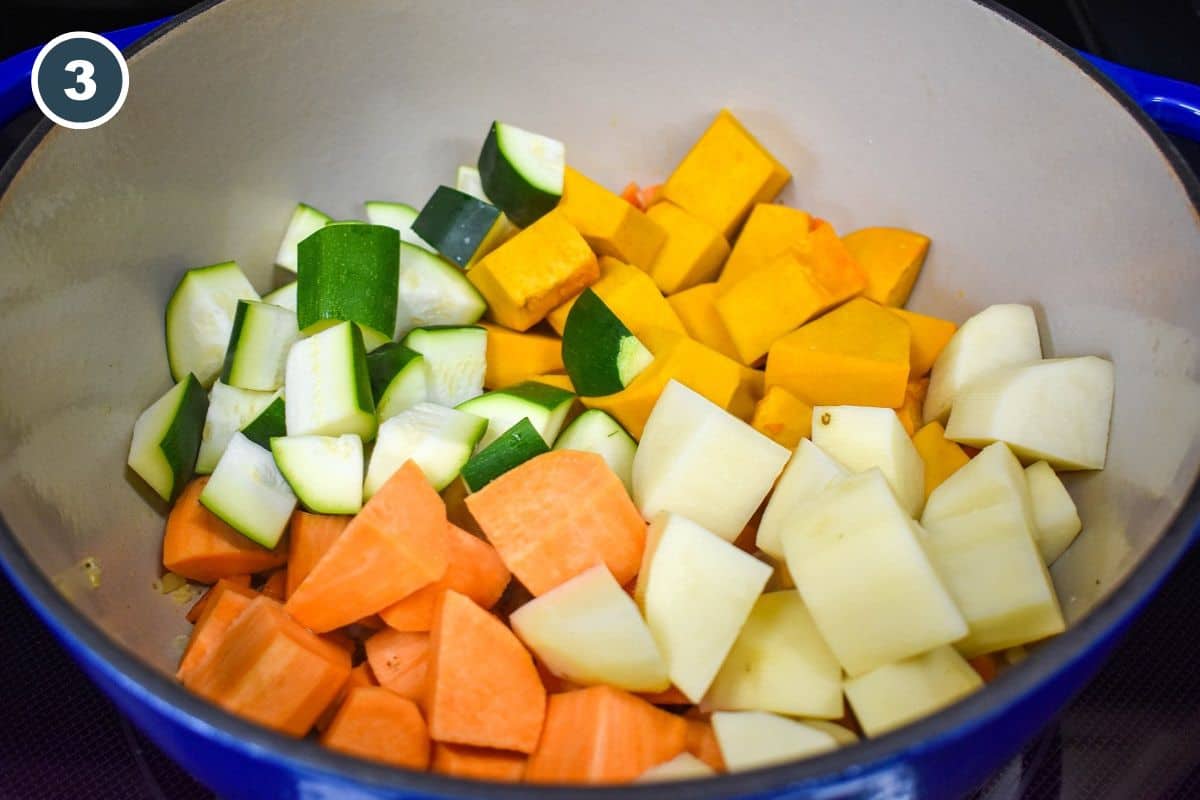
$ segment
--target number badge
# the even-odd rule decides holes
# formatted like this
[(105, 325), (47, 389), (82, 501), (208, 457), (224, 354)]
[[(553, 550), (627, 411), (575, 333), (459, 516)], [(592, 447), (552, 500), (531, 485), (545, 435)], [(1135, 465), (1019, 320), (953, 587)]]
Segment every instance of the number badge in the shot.
[(32, 91), (37, 105), (47, 117), (63, 127), (82, 130), (97, 127), (112, 119), (120, 110), (128, 94), (129, 76), (127, 64), (118, 48), (102, 36), (87, 31), (77, 31), (60, 35), (49, 42), (36, 57), (31, 76)]

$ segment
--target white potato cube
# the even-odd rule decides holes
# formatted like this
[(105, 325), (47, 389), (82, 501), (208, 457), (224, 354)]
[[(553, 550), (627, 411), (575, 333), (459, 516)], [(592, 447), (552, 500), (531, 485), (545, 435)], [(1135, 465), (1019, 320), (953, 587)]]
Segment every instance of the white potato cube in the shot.
[(1002, 304), (988, 307), (964, 322), (954, 334), (933, 365), (923, 411), (924, 421), (945, 422), (959, 393), (972, 381), (1001, 367), (1038, 361), (1043, 356), (1034, 312), (1028, 305)]
[(605, 565), (599, 564), (528, 602), (510, 615), (512, 629), (555, 675), (581, 685), (606, 684), (631, 691), (654, 692), (667, 689), (670, 683), (665, 662), (635, 603), (622, 588)]
[(758, 549), (777, 559), (783, 559), (781, 539), (782, 532), (793, 518), (799, 513), (805, 502), (810, 501), (833, 483), (846, 477), (849, 473), (843, 466), (830, 457), (810, 440), (806, 438), (800, 441), (772, 492), (759, 525), (756, 542)]
[(988, 447), (952, 475), (931, 494), (921, 523), (927, 532), (926, 548), (971, 629), (968, 636), (955, 644), (967, 658), (1032, 641), (1063, 631), (1064, 623), (1053, 585), (1034, 540), (1034, 520), (1024, 470), (1006, 446), (999, 442)]
[(671, 682), (693, 702), (700, 702), (726, 657), (771, 574), (773, 569), (687, 518), (665, 512), (657, 516), (648, 530), (645, 552), (635, 592), (648, 625), (665, 660)]
[(874, 469), (837, 482), (818, 497), (782, 536), (788, 567), (796, 586), (823, 637), (848, 674), (856, 675), (959, 639), (967, 634), (967, 625), (922, 546), (923, 532), (901, 507), (880, 470)]
[(869, 737), (876, 737), (946, 707), (982, 687), (982, 679), (953, 647), (943, 646), (921, 655), (881, 667), (859, 677), (847, 680), (845, 688), (847, 697), (864, 732)]
[(646, 783), (670, 781), (709, 777), (718, 774), (707, 763), (688, 752), (684, 752), (670, 760), (649, 769), (636, 779), (634, 783)]
[(978, 447), (998, 441), (1005, 442), (1021, 458), (1027, 461), (1045, 460), (1057, 470), (1101, 469), (1105, 465), (1114, 392), (1114, 369), (1110, 361), (1096, 357), (1051, 359), (1028, 365), (998, 370), (973, 383), (960, 393), (946, 427), (946, 438)]
[(924, 462), (893, 409), (856, 406), (816, 406), (813, 412), (812, 439), (827, 454), (853, 472), (861, 472), (877, 467), (884, 475), (903, 508), (913, 517), (919, 514), (924, 501)]
[(790, 455), (788, 450), (683, 384), (671, 380), (664, 389), (648, 419), (633, 462), (633, 499), (648, 520), (665, 511), (685, 516), (729, 542), (736, 538), (765, 498)]
[(702, 704), (703, 710), (761, 710), (796, 716), (837, 719), (844, 714), (841, 666), (818, 631), (798, 592), (793, 590), (763, 594), (757, 601)]
[(829, 732), (804, 723), (766, 712), (754, 711), (717, 712), (712, 715), (712, 726), (728, 771), (732, 773), (795, 761), (835, 750), (839, 745), (838, 739)]
[(1067, 549), (1081, 530), (1082, 526), (1075, 504), (1059, 476), (1046, 461), (1038, 461), (1025, 469), (1036, 527), (1035, 538), (1044, 562), (1049, 566)]

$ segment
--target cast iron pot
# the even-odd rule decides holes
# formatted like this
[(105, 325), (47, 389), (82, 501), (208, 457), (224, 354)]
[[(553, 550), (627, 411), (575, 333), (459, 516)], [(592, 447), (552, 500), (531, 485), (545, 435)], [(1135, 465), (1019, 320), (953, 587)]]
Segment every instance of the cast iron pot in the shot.
[[(992, 302), (1023, 302), (1038, 308), (1047, 355), (1099, 354), (1114, 359), (1118, 380), (1108, 469), (1069, 479), (1087, 527), (1052, 571), (1071, 628), (974, 697), (901, 731), (802, 763), (677, 785), (678, 797), (948, 797), (965, 791), (1005, 761), (1085, 683), (1194, 537), (1200, 502), (1192, 490), (1200, 458), (1200, 188), (1160, 132), (1088, 64), (1044, 34), (972, 0), (552, 2), (225, 0), (176, 21), (134, 46), (128, 102), (115, 120), (88, 132), (40, 126), (0, 175), (0, 514), (0, 561), (14, 583), (89, 674), (154, 741), (215, 792), (228, 798), (663, 797), (663, 787), (579, 790), (491, 786), (384, 768), (271, 733), (194, 698), (171, 679), (185, 625), (180, 608), (151, 588), (159, 572), (162, 515), (123, 467), (132, 424), (140, 410), (170, 385), (161, 333), (165, 300), (185, 268), (236, 258), (263, 291), (271, 286), (272, 256), (293, 203), (304, 200), (346, 219), (360, 214), (365, 198), (419, 202), (473, 157), (490, 121), (500, 118), (564, 139), (572, 164), (612, 186), (664, 177), (719, 107), (731, 108), (795, 173), (782, 201), (817, 212), (841, 230), (886, 223), (926, 231), (935, 242), (911, 305), (958, 320)], [(101, 563), (102, 585), (94, 591), (67, 577), (85, 556)]]

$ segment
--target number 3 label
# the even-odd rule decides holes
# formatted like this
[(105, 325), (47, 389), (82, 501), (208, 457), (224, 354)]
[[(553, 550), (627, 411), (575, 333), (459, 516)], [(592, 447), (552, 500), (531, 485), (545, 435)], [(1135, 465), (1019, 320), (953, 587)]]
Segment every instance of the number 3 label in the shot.
[(127, 97), (130, 82), (127, 64), (119, 49), (112, 42), (97, 34), (84, 31), (75, 31), (56, 37), (39, 51), (33, 65), (30, 82), (35, 101), (47, 118), (61, 126), (77, 130), (85, 130), (105, 124), (117, 114)]
[(71, 87), (64, 90), (67, 97), (72, 100), (79, 101), (86, 101), (95, 96), (97, 88), (94, 79), (95, 67), (91, 62), (83, 59), (75, 59), (65, 64), (65, 70), (76, 75), (76, 86)]

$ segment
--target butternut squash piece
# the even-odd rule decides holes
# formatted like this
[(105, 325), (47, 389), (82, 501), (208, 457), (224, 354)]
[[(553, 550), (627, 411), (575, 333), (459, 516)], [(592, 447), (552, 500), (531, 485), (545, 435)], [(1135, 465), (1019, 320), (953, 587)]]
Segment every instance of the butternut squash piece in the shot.
[(737, 351), (729, 334), (716, 311), (715, 303), (719, 289), (718, 282), (706, 282), (670, 296), (667, 300), (681, 321), (689, 336), (705, 345), (730, 358), (738, 358)]
[(655, 283), (663, 293), (669, 295), (715, 279), (730, 251), (728, 241), (718, 230), (675, 205), (664, 201), (649, 208), (647, 216), (667, 231), (667, 239), (648, 270)]
[(852, 405), (898, 408), (904, 401), (909, 371), (910, 335), (908, 326), (894, 314), (870, 301), (858, 298), (778, 340), (772, 345), (767, 360), (766, 387), (781, 386), (811, 405)]
[(747, 422), (751, 419), (758, 401), (764, 396), (765, 386), (765, 375), (762, 370), (745, 367), (741, 367), (739, 383), (727, 409), (730, 413)]
[(906, 389), (904, 402), (895, 411), (909, 437), (913, 436), (922, 423), (922, 410), (929, 383), (928, 378), (919, 378), (908, 382)]
[(484, 384), (487, 389), (500, 389), (515, 385), (545, 372), (551, 372), (564, 369), (561, 354), (561, 341), (555, 337), (536, 333), (519, 333), (495, 324), (482, 323), (487, 333), (487, 362)]
[(971, 460), (962, 447), (946, 438), (944, 429), (940, 423), (933, 421), (920, 428), (913, 437), (913, 443), (924, 463), (924, 488), (926, 499), (943, 482), (952, 474)]
[(467, 277), (485, 298), (493, 321), (517, 331), (525, 331), (541, 320), (554, 308), (599, 279), (599, 267), (595, 256), (588, 244), (560, 211), (554, 211), (545, 215), (490, 253), (467, 273)]
[(563, 195), (558, 207), (570, 223), (575, 226), (587, 242), (598, 255), (609, 256), (642, 268), (648, 268), (666, 240), (666, 232), (640, 210), (568, 165), (564, 172)]
[(912, 379), (923, 377), (929, 374), (934, 363), (957, 329), (957, 325), (950, 321), (916, 313), (895, 307), (892, 311), (908, 324), (911, 332), (910, 366)]
[(812, 219), (806, 212), (777, 204), (761, 203), (754, 206), (726, 261), (718, 281), (722, 286), (729, 286), (748, 275), (755, 269), (772, 261), (792, 248), (802, 245), (812, 226)]
[(794, 450), (802, 438), (810, 438), (812, 431), (812, 406), (801, 400), (781, 386), (771, 386), (756, 405), (750, 423), (754, 428), (785, 447)]
[(882, 305), (898, 307), (906, 303), (922, 267), (930, 244), (929, 238), (921, 234), (899, 228), (881, 227), (870, 227), (848, 234), (844, 239), (846, 246), (865, 271), (867, 278), (867, 287), (864, 291), (864, 296)]
[(775, 197), (791, 177), (790, 172), (747, 131), (728, 109), (723, 109), (669, 177), (662, 190), (662, 198), (679, 206), (716, 229), (727, 238), (732, 238), (756, 203), (769, 202)]

